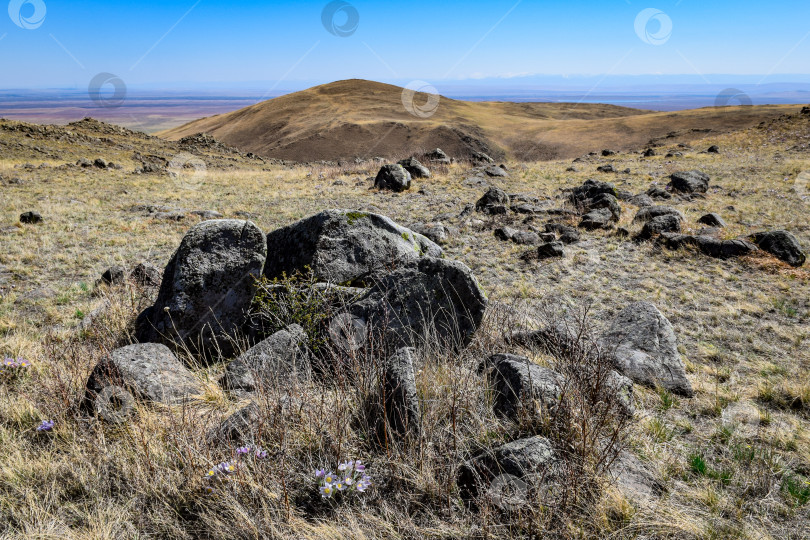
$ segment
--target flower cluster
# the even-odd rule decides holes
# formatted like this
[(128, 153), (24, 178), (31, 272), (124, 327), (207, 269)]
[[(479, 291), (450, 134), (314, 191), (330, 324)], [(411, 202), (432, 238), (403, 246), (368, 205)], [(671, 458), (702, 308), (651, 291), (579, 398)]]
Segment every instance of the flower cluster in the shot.
[(226, 484), (230, 481), (230, 477), (238, 471), (241, 462), (239, 460), (251, 454), (257, 460), (265, 460), (268, 456), (268, 452), (260, 447), (243, 446), (236, 449), (236, 454), (237, 460), (234, 462), (223, 462), (209, 469), (204, 477), (208, 483), (205, 487), (205, 491), (209, 493), (216, 493), (216, 486)]
[(15, 358), (6, 357), (0, 365), (0, 381), (10, 381), (18, 377), (22, 373), (26, 371), (30, 366), (29, 362), (21, 358), (13, 359)]
[(316, 471), (315, 475), (319, 482), (319, 490), (323, 498), (327, 499), (333, 497), (336, 493), (356, 491), (361, 493), (367, 490), (371, 485), (371, 478), (366, 473), (366, 467), (360, 460), (352, 461), (342, 462), (338, 467), (338, 473), (329, 472), (325, 469), (320, 469)]
[(55, 422), (51, 420), (43, 420), (39, 426), (36, 429), (37, 432), (51, 432), (53, 429)]

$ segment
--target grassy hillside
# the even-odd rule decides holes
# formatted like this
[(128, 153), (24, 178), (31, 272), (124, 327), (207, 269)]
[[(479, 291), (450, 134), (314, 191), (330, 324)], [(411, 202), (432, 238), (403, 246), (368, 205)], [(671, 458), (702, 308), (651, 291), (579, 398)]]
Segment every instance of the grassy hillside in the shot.
[[(24, 358), (31, 364), (17, 379), (0, 381), (0, 536), (12, 538), (498, 538), (558, 536), (632, 538), (808, 538), (810, 527), (810, 274), (765, 255), (722, 261), (687, 251), (668, 251), (606, 232), (587, 232), (562, 260), (526, 262), (521, 257), (529, 248), (495, 240), (492, 228), (506, 224), (522, 229), (544, 222), (523, 223), (524, 216), (459, 218), (464, 206), (478, 199), (486, 188), (469, 184), (466, 164), (434, 168), (434, 177), (399, 195), (369, 189), (378, 166), (367, 162), (341, 168), (264, 162), (212, 144), (180, 145), (90, 121), (55, 129), (0, 121), (2, 219), (0, 225), (0, 354)], [(361, 410), (361, 396), (346, 386), (296, 388), (296, 407), (285, 405), (280, 393), (262, 397), (264, 419), (254, 441), (270, 452), (268, 461), (248, 463), (228, 487), (206, 494), (204, 476), (211, 466), (234, 458), (235, 448), (211, 442), (206, 433), (241, 405), (217, 386), (225, 361), (194, 370), (207, 392), (189, 408), (139, 406), (136, 421), (118, 427), (106, 424), (79, 409), (89, 371), (108, 351), (129, 341), (133, 317), (154, 299), (155, 291), (130, 284), (111, 288), (95, 284), (102, 271), (115, 263), (130, 267), (144, 260), (163, 268), (188, 228), (202, 218), (192, 212), (214, 210), (227, 217), (250, 218), (266, 232), (326, 208), (348, 208), (385, 214), (402, 224), (440, 220), (454, 230), (444, 251), (472, 268), (493, 303), (486, 324), (470, 349), (452, 358), (438, 357), (428, 346), (419, 352), (418, 390), (424, 402), (424, 440), (416, 446), (373, 448), (351, 420)], [(663, 488), (661, 495), (637, 497), (603, 477), (597, 504), (572, 511), (567, 522), (537, 504), (508, 513), (488, 504), (474, 511), (462, 505), (454, 482), (459, 464), (478, 449), (514, 438), (517, 427), (493, 416), (488, 393), (473, 373), (487, 353), (514, 350), (544, 365), (551, 359), (536, 351), (515, 350), (504, 336), (538, 313), (541, 303), (590, 309), (593, 329), (603, 328), (621, 308), (637, 299), (653, 301), (674, 325), (695, 397), (688, 399), (636, 385), (637, 411), (627, 437), (628, 449), (642, 461)], [(608, 158), (592, 157), (571, 167), (571, 159), (532, 163), (508, 159), (509, 178), (488, 180), (507, 191), (559, 205), (561, 192), (593, 177), (614, 182), (618, 188), (640, 194), (678, 170), (700, 169), (712, 177), (707, 198), (673, 204), (684, 213), (689, 231), (704, 212), (719, 212), (728, 223), (724, 239), (768, 229), (788, 229), (810, 249), (806, 171), (810, 171), (810, 120), (795, 107), (657, 114), (588, 107), (600, 120), (559, 120), (563, 106), (443, 103), (440, 109), (484, 126), (498, 116), (504, 129), (486, 135), (507, 149), (529, 144), (519, 134), (557, 129), (561, 155), (578, 155), (607, 147), (640, 150), (649, 138), (715, 118), (726, 130), (787, 109), (792, 114), (753, 128), (704, 138), (685, 132), (664, 140), (655, 158), (627, 152)], [(364, 459), (376, 483), (363, 497), (333, 507), (319, 501), (313, 471), (351, 457)], [(167, 162), (193, 154), (205, 167), (180, 169), (178, 176), (132, 172), (147, 162)], [(241, 112), (250, 126), (269, 125), (273, 104)], [(279, 127), (290, 142), (313, 128), (303, 122)], [(624, 202), (620, 225), (635, 233), (635, 207)], [(79, 158), (113, 161), (122, 168), (75, 167)], [(36, 226), (19, 224), (20, 213), (38, 210), (45, 220)], [(509, 129), (525, 123), (526, 110), (539, 117), (527, 132)], [(607, 163), (630, 174), (596, 174), (596, 166)], [(55, 422), (50, 434), (35, 431), (43, 419)], [(339, 123), (326, 108), (318, 124)], [(207, 129), (228, 142), (226, 127)], [(721, 154), (700, 153), (714, 143)], [(664, 158), (666, 151), (683, 152), (683, 157)], [(450, 121), (439, 113), (427, 123)], [(216, 117), (198, 125), (215, 126)]]
[(441, 98), (436, 102), (427, 94), (417, 94), (407, 102), (416, 111), (424, 111), (424, 117), (413, 115), (403, 104), (403, 88), (364, 80), (347, 80), (320, 86), (266, 101), (231, 113), (201, 119), (159, 134), (171, 140), (205, 132), (226, 143), (263, 156), (301, 161), (350, 159), (416, 153), (440, 147), (452, 156), (467, 157), (473, 151), (483, 151), (497, 158), (504, 156), (523, 161), (573, 158), (595, 149), (608, 148), (627, 150), (646, 145), (652, 139), (666, 137), (671, 133), (684, 142), (751, 126), (795, 108), (788, 106), (709, 108), (669, 113), (653, 112), (601, 104), (470, 102)]

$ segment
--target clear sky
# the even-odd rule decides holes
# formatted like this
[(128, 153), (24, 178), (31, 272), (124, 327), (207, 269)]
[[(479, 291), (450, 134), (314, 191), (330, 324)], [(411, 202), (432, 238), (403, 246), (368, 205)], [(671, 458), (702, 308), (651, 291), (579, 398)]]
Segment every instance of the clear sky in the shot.
[(130, 85), (153, 83), (194, 87), (203, 83), (242, 83), (248, 81), (270, 81), (281, 86), (292, 81), (324, 82), (349, 78), (440, 81), (539, 74), (569, 75), (670, 74), (750, 74), (761, 75), (810, 74), (810, 0), (733, 1), (717, 0), (631, 0), (542, 2), (535, 0), (352, 1), (337, 5), (324, 1), (275, 2), (206, 0), (174, 1), (10, 0), (8, 16), (0, 12), (0, 88), (84, 86), (99, 72), (113, 73)]

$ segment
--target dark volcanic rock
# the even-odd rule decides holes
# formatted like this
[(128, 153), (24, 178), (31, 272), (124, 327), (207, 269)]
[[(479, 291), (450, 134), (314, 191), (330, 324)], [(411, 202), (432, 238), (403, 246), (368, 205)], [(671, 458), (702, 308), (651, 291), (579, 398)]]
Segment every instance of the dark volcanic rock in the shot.
[(219, 352), (227, 356), (233, 351), (233, 340), (241, 330), (256, 289), (256, 280), (260, 277), (267, 254), (266, 241), (262, 231), (250, 221), (216, 220), (201, 223), (189, 230), (164, 271), (163, 280), (155, 304), (140, 314), (136, 322), (136, 337), (141, 342), (146, 342), (185, 345), (193, 352), (202, 353), (205, 357), (214, 356)]
[(424, 256), (441, 257), (443, 252), (440, 247), (423, 236), (397, 224), (388, 217), (364, 212), (341, 210), (327, 210), (267, 234), (268, 255), (264, 273), (270, 279), (305, 271), (308, 266), (317, 280), (341, 284), (352, 284), (372, 281), (375, 275), (389, 268), (392, 262), (398, 264)]
[(429, 170), (417, 160), (414, 158), (409, 158), (397, 162), (410, 174), (412, 178), (430, 178), (431, 174)]
[(501, 480), (518, 481), (525, 487), (528, 483), (543, 484), (553, 481), (557, 477), (556, 464), (558, 459), (550, 441), (540, 435), (528, 438), (516, 440), (484, 452), (463, 464), (459, 470), (458, 484), (463, 498), (468, 499), (475, 497), (488, 487), (493, 487), (493, 483)]
[(415, 349), (406, 347), (398, 350), (390, 357), (385, 360), (384, 383), (384, 393), (385, 413), (388, 424), (394, 432), (402, 436), (419, 433), (421, 420), (420, 406), (416, 386), (413, 362)]
[(541, 260), (549, 258), (558, 257), (564, 257), (564, 244), (559, 241), (552, 241), (538, 246), (538, 258)]
[(407, 262), (392, 272), (383, 276), (356, 302), (350, 308), (353, 315), (367, 322), (370, 333), (396, 348), (416, 345), (426, 339), (445, 347), (455, 348), (467, 346), (482, 321), (487, 303), (486, 297), (469, 268), (460, 262), (423, 256), (421, 259)]
[(489, 213), (496, 213), (491, 211), (492, 208), (497, 207), (508, 207), (510, 203), (509, 195), (502, 189), (495, 187), (491, 187), (476, 203), (475, 207), (477, 211)]
[(550, 412), (555, 408), (560, 398), (564, 381), (562, 376), (552, 370), (535, 364), (525, 357), (508, 354), (495, 354), (485, 361), (485, 367), (494, 390), (494, 412), (501, 416), (516, 420), (522, 411), (533, 413), (535, 400), (541, 404), (544, 412)]
[(680, 221), (684, 221), (684, 215), (678, 210), (669, 206), (648, 206), (640, 209), (635, 216), (633, 220), (634, 224), (640, 222), (645, 223), (657, 217), (667, 215), (674, 215)]
[(22, 213), (19, 217), (19, 221), (24, 224), (34, 224), (41, 223), (43, 220), (42, 216), (38, 212), (28, 211), (29, 212)]
[(603, 229), (607, 229), (611, 228), (615, 219), (613, 214), (609, 208), (601, 208), (587, 213), (583, 216), (579, 226), (588, 230)]
[(397, 192), (407, 191), (411, 185), (411, 174), (401, 165), (395, 164), (393, 165), (384, 165), (380, 170), (375, 179), (375, 187), (385, 190), (389, 190)]
[(806, 262), (806, 256), (795, 236), (788, 232), (783, 230), (756, 233), (750, 236), (751, 240), (761, 249), (771, 254), (790, 265), (796, 267), (800, 267)]
[(710, 179), (708, 175), (696, 170), (673, 173), (670, 177), (670, 185), (672, 190), (687, 193), (705, 193), (707, 192)]
[(681, 232), (681, 221), (676, 214), (665, 214), (656, 217), (645, 223), (641, 231), (637, 236), (637, 239), (642, 240), (648, 240), (655, 236), (665, 232)]
[(287, 388), (295, 381), (308, 381), (312, 375), (307, 345), (307, 337), (300, 325), (290, 325), (265, 339), (228, 364), (220, 383), (226, 389), (241, 392), (253, 392), (263, 388)]
[(706, 225), (712, 227), (716, 227), (725, 228), (727, 225), (721, 216), (715, 213), (710, 213), (705, 215), (698, 219), (698, 223)]
[(662, 233), (659, 237), (659, 241), (663, 243), (668, 249), (678, 249), (684, 247), (691, 246), (696, 248), (704, 254), (710, 257), (724, 259), (742, 256), (750, 254), (758, 249), (755, 245), (743, 240), (722, 240), (710, 236), (702, 235), (690, 235), (674, 233)]

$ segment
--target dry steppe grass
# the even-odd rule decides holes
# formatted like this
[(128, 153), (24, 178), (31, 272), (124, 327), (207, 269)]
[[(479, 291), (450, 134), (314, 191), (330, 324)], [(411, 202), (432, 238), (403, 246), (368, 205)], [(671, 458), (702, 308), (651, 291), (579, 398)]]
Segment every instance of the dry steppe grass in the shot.
[[(808, 538), (810, 530), (810, 352), (810, 275), (763, 255), (723, 262), (685, 251), (670, 252), (603, 232), (588, 233), (560, 260), (537, 263), (520, 259), (527, 248), (496, 241), (491, 227), (510, 221), (525, 229), (522, 218), (485, 218), (482, 226), (455, 217), (485, 189), (464, 185), (469, 166), (454, 163), (400, 196), (369, 190), (376, 166), (284, 166), (211, 151), (203, 152), (209, 169), (201, 184), (187, 177), (130, 174), (139, 165), (132, 151), (170, 157), (182, 151), (176, 144), (83, 126), (67, 129), (84, 137), (64, 138), (7, 129), (15, 123), (2, 122), (0, 175), (23, 183), (0, 185), (0, 353), (31, 360), (28, 376), (0, 388), (0, 534), (8, 538), (265, 537), (294, 538), (498, 538), (541, 536), (544, 526), (570, 537), (657, 538)], [(445, 252), (472, 267), (494, 305), (488, 323), (471, 349), (453, 358), (439, 358), (429, 347), (421, 352), (417, 384), (426, 404), (424, 443), (374, 451), (351, 423), (362, 396), (339, 381), (327, 391), (296, 388), (299, 406), (289, 408), (272, 392), (262, 398), (265, 417), (256, 441), (272, 453), (268, 462), (249, 464), (219, 496), (205, 495), (201, 476), (211, 465), (232, 457), (233, 448), (208, 443), (205, 433), (224, 416), (240, 407), (216, 386), (222, 363), (196, 370), (207, 391), (195, 404), (176, 410), (140, 405), (136, 422), (115, 428), (80, 413), (78, 404), (87, 375), (97, 359), (128, 339), (132, 319), (149, 301), (149, 292), (130, 285), (109, 290), (94, 283), (106, 266), (147, 261), (162, 267), (196, 217), (188, 212), (182, 222), (154, 218), (142, 205), (218, 211), (227, 217), (250, 216), (265, 232), (325, 208), (348, 208), (383, 213), (403, 224), (440, 219), (455, 230)], [(486, 354), (508, 348), (502, 337), (543, 301), (590, 307), (597, 330), (630, 301), (651, 300), (672, 321), (696, 396), (690, 400), (637, 386), (638, 411), (626, 440), (666, 489), (661, 497), (638, 499), (609, 486), (601, 500), (560, 529), (539, 506), (515, 515), (487, 506), (475, 513), (460, 504), (453, 483), (456, 465), (477, 448), (510, 439), (516, 429), (491, 415), (490, 397), (471, 371)], [(649, 159), (626, 153), (608, 158), (592, 157), (567, 171), (571, 161), (509, 163), (510, 178), (489, 181), (508, 191), (562, 204), (561, 193), (591, 177), (614, 182), (619, 189), (640, 193), (677, 170), (701, 169), (713, 178), (707, 198), (675, 205), (686, 214), (689, 229), (704, 212), (717, 211), (730, 225), (722, 234), (729, 238), (766, 229), (786, 228), (810, 249), (809, 207), (799, 174), (810, 169), (810, 120), (795, 115), (748, 130), (693, 142), (684, 150), (675, 137)], [(365, 498), (331, 509), (314, 497), (313, 469), (353, 456), (367, 460), (376, 482)], [(123, 165), (122, 170), (56, 168), (79, 159), (101, 157)], [(84, 331), (79, 321), (106, 300), (112, 307)], [(20, 225), (19, 214), (32, 209), (43, 214), (41, 225)], [(622, 225), (635, 233), (634, 207), (623, 202)], [(631, 174), (601, 175), (594, 169), (607, 161)], [(43, 418), (57, 422), (52, 435), (37, 435), (35, 428)], [(699, 153), (713, 143), (721, 147), (720, 155)], [(683, 151), (683, 158), (663, 158), (666, 150)], [(530, 352), (538, 363), (551, 361), (540, 353)]]

